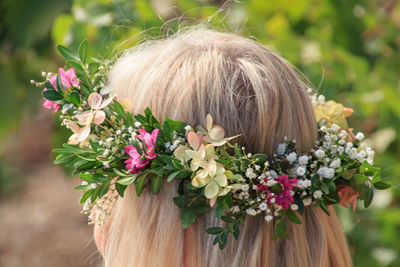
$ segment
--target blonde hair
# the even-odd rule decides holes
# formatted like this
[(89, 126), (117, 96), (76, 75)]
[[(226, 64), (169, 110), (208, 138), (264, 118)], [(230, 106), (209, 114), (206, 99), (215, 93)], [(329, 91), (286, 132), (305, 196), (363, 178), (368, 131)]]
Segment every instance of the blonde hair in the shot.
[[(109, 85), (117, 96), (130, 99), (133, 113), (142, 113), (146, 107), (150, 107), (156, 117), (161, 120), (166, 117), (186, 122), (193, 125), (205, 125), (205, 114), (210, 113), (218, 124), (225, 128), (228, 136), (242, 134), (239, 143), (245, 146), (252, 152), (262, 152), (272, 155), (274, 149), (286, 136), (297, 141), (299, 152), (311, 149), (316, 138), (316, 124), (312, 106), (307, 92), (308, 84), (301, 79), (290, 64), (275, 53), (254, 41), (232, 34), (194, 28), (164, 40), (145, 42), (124, 54), (112, 68), (109, 78)], [(218, 224), (213, 211), (199, 217), (195, 223), (184, 231), (181, 226), (179, 209), (172, 200), (175, 196), (179, 181), (164, 184), (159, 194), (153, 195), (146, 189), (140, 198), (136, 196), (132, 185), (128, 188), (124, 197), (119, 199), (114, 209), (108, 236), (104, 240), (104, 258), (106, 267), (151, 266), (228, 266), (232, 267), (251, 266), (351, 266), (351, 261), (345, 237), (332, 208), (330, 218), (319, 208), (306, 210), (301, 225), (288, 224), (288, 231), (291, 239), (273, 241), (272, 236), (273, 224), (257, 218), (247, 218), (242, 226), (239, 240), (229, 239), (224, 250), (212, 245), (213, 236), (205, 233), (204, 229)]]

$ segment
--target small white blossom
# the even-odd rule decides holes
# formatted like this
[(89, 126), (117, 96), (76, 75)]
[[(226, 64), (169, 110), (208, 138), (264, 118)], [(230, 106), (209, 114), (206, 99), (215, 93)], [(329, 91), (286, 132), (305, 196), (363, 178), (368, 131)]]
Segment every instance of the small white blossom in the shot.
[(264, 202), (263, 202), (258, 206), (260, 210), (265, 211), (268, 207), (266, 203)]
[(269, 172), (272, 177), (277, 178), (278, 176), (277, 172), (273, 170), (270, 170)]
[(262, 168), (258, 165), (255, 165), (255, 169), (258, 171)]
[(135, 128), (136, 127), (137, 128), (141, 126), (141, 123), (137, 121), (134, 123)]
[(233, 208), (233, 212), (236, 213), (240, 212), (240, 210), (239, 206), (234, 206)]
[(269, 215), (267, 215), (264, 217), (265, 221), (269, 222), (273, 220), (273, 216)]
[(336, 124), (332, 124), (331, 127), (332, 131), (336, 133), (340, 130), (340, 127)]
[(93, 189), (96, 189), (97, 188), (97, 184), (96, 183), (92, 183), (90, 184)]
[(193, 129), (190, 125), (186, 125), (184, 128), (186, 132), (192, 131)]
[(297, 154), (295, 152), (291, 152), (287, 157), (286, 155), (286, 159), (290, 162), (292, 162), (296, 161), (297, 157)]
[(82, 181), (81, 185), (88, 185), (88, 182), (86, 181)]
[(252, 156), (251, 152), (250, 154), (249, 152), (247, 155), (248, 158), (251, 158)]
[(247, 210), (246, 208), (246, 213), (249, 215), (253, 216), (257, 215), (256, 209), (255, 211), (253, 208), (248, 208)]
[(356, 139), (361, 141), (362, 140), (365, 138), (364, 134), (362, 132), (358, 132), (355, 137)]
[(302, 155), (304, 156), (300, 156), (298, 160), (299, 164), (304, 165), (306, 165), (308, 163), (309, 157), (306, 155)]
[(254, 172), (253, 168), (247, 168), (246, 171), (245, 175), (249, 178), (252, 179), (252, 178), (256, 178), (257, 176)]
[(312, 199), (310, 198), (306, 198), (302, 200), (304, 201), (303, 202), (304, 206), (308, 206), (311, 205), (312, 201)]
[(325, 152), (323, 150), (319, 149), (318, 150), (314, 152), (315, 156), (319, 158), (321, 158), (325, 156)]
[(284, 154), (286, 150), (286, 144), (282, 143), (280, 145), (279, 143), (277, 150), (277, 154), (281, 156), (284, 155)]
[(325, 103), (325, 96), (323, 95), (319, 95), (318, 98), (318, 104), (320, 105), (324, 105)]
[(296, 174), (300, 176), (303, 176), (305, 174), (306, 170), (304, 167), (298, 167), (296, 171)]
[(109, 162), (105, 161), (104, 163), (103, 161), (103, 166), (106, 168), (110, 168)]
[(318, 174), (321, 178), (333, 178), (335, 172), (334, 169), (323, 166), (322, 168), (321, 166), (317, 172)]
[(270, 187), (277, 183), (274, 179), (268, 179), (267, 184), (266, 182), (267, 186), (269, 186)]
[(270, 203), (275, 203), (276, 199), (275, 198), (271, 198), (270, 201)]
[(341, 160), (338, 158), (336, 158), (330, 163), (330, 167), (335, 169), (340, 167), (341, 165)]
[(107, 157), (106, 156), (110, 153), (110, 150), (109, 149), (105, 149), (105, 152), (104, 150), (103, 156)]
[(248, 191), (249, 189), (249, 185), (247, 184), (243, 184), (241, 187), (242, 190), (244, 191)]
[(327, 129), (326, 126), (321, 126), (320, 129), (322, 132), (326, 132)]
[(320, 190), (318, 190), (314, 192), (313, 195), (314, 198), (317, 199), (321, 198), (322, 194), (322, 191)]
[(296, 210), (298, 210), (298, 205), (294, 204), (291, 204), (290, 208), (295, 211)]

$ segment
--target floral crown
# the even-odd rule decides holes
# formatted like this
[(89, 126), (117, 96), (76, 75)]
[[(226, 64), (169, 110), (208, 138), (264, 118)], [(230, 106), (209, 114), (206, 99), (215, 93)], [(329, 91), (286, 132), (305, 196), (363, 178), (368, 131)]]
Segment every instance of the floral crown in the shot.
[(326, 102), (323, 95), (318, 95), (309, 90), (318, 124), (318, 138), (313, 149), (301, 155), (296, 153), (296, 141), (286, 139), (277, 147), (273, 158), (261, 153), (253, 154), (247, 153), (245, 148), (232, 141), (238, 136), (226, 137), (223, 127), (214, 124), (211, 116), (207, 115), (205, 128), (199, 126), (195, 128), (185, 123), (169, 119), (159, 123), (148, 108), (141, 114), (131, 115), (129, 101), (111, 96), (105, 84), (108, 65), (97, 61), (86, 63), (86, 40), (79, 47), (79, 57), (63, 46), (57, 47), (66, 60), (67, 70), (60, 68), (57, 74), (43, 73), (45, 82), (32, 82), (44, 89), (41, 94), (45, 99), (43, 106), (54, 111), (61, 120), (61, 124), (74, 132), (63, 147), (54, 150), (58, 155), (54, 163), (62, 164), (73, 169), (73, 174), (79, 174), (83, 183), (74, 189), (85, 191), (80, 200), (84, 212), (89, 214), (89, 222), (102, 224), (111, 211), (113, 204), (118, 197), (123, 197), (125, 189), (132, 184), (139, 197), (148, 185), (152, 193), (157, 195), (165, 181), (180, 180), (180, 185), (174, 202), (180, 209), (182, 227), (186, 228), (195, 222), (196, 218), (215, 207), (216, 217), (223, 221), (220, 225), (206, 229), (207, 234), (215, 235), (213, 243), (224, 249), (229, 232), (238, 240), (241, 225), (247, 215), (261, 217), (274, 225), (274, 238), (289, 238), (286, 232), (287, 222), (302, 224), (299, 215), (303, 215), (305, 208), (318, 206), (329, 215), (328, 205), (339, 203), (346, 207), (351, 203), (355, 211), (357, 199), (363, 200), (365, 208), (369, 206), (373, 197), (373, 188), (385, 189), (391, 186), (381, 180), (378, 168), (373, 166), (374, 151), (363, 142), (364, 136), (360, 131), (355, 136), (345, 120), (352, 114), (353, 110), (331, 100)]

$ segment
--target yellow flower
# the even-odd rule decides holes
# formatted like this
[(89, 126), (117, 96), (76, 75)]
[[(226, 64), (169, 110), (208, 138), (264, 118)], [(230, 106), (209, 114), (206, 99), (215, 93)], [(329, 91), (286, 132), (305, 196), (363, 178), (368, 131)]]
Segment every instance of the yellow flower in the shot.
[(228, 184), (227, 177), (225, 174), (225, 170), (222, 164), (218, 163), (213, 159), (207, 162), (203, 162), (200, 167), (203, 168), (196, 172), (196, 176), (192, 180), (192, 185), (200, 188), (205, 186), (204, 192), (207, 199), (211, 199), (223, 195), (227, 194), (230, 190), (229, 188), (226, 188)]
[(346, 122), (346, 117), (348, 117), (353, 113), (353, 109), (344, 107), (342, 104), (338, 103), (334, 102), (336, 101), (329, 100), (322, 105), (318, 105), (314, 107), (314, 111), (316, 118), (317, 122), (322, 120), (323, 119), (327, 120), (328, 125), (336, 124), (342, 128), (343, 129), (348, 129), (347, 120)]

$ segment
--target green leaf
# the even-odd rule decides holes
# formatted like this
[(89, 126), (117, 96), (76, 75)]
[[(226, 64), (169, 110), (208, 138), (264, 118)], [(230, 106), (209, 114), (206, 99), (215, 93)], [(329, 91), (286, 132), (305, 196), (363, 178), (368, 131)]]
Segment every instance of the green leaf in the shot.
[(86, 60), (87, 49), (87, 45), (88, 43), (86, 39), (82, 41), (79, 47), (79, 56), (82, 63), (85, 64)]
[(110, 182), (112, 181), (107, 181), (109, 182), (106, 182), (100, 185), (98, 192), (98, 197), (101, 198), (108, 192), (110, 187)]
[(44, 87), (49, 90), (55, 90), (56, 89), (49, 80), (46, 80), (44, 84)]
[(60, 44), (57, 48), (62, 55), (67, 59), (72, 60), (76, 60), (77, 58), (69, 49), (61, 45)]
[(286, 212), (288, 219), (293, 222), (297, 224), (301, 224), (302, 223), (300, 219), (297, 216), (292, 210), (288, 209)]
[(64, 99), (63, 98), (61, 94), (55, 90), (46, 90), (42, 91), (42, 96), (48, 100), (52, 101), (56, 101)]
[(210, 227), (212, 228), (207, 228), (206, 231), (206, 233), (214, 235), (218, 234), (224, 231), (224, 228), (218, 227)]
[(368, 177), (366, 175), (362, 174), (355, 174), (353, 177), (355, 182), (357, 183), (355, 184), (361, 184), (368, 180)]
[(92, 196), (92, 194), (94, 191), (94, 189), (89, 189), (91, 190), (86, 191), (82, 196), (80, 200), (80, 204), (81, 204), (85, 203), (88, 198)]
[(147, 174), (143, 174), (145, 175), (141, 175), (136, 182), (136, 191), (138, 197), (139, 195), (139, 198), (142, 193), (144, 189), (146, 180)]
[(187, 124), (180, 121), (178, 121), (172, 120), (167, 118), (167, 119), (164, 120), (164, 122), (167, 122), (169, 127), (171, 131), (176, 131), (178, 134), (185, 135), (186, 129), (185, 131), (185, 126), (186, 128)]
[(326, 214), (330, 216), (330, 212), (327, 207), (324, 201), (322, 200), (320, 200), (318, 201), (319, 205)]
[(360, 168), (360, 173), (363, 173), (367, 175), (373, 175), (374, 173), (379, 171), (381, 169), (377, 167), (374, 167), (371, 165), (365, 160), (364, 160)]
[(64, 86), (61, 80), (61, 78), (60, 74), (57, 74), (56, 81), (56, 87), (57, 91), (61, 94), (62, 91), (63, 93), (64, 87)]
[(78, 185), (80, 186), (75, 186), (74, 189), (77, 190), (85, 190), (85, 191), (91, 188), (91, 186), (89, 185)]
[(117, 184), (116, 182), (115, 187), (118, 193), (121, 197), (124, 197), (124, 192), (127, 186), (128, 185), (122, 185), (118, 183)]
[(365, 190), (364, 195), (364, 207), (367, 208), (368, 208), (371, 203), (373, 198), (374, 192), (372, 188), (368, 188), (368, 190)]
[(76, 91), (72, 91), (70, 94), (70, 98), (71, 104), (72, 102), (75, 106), (79, 107), (81, 103), (81, 98), (80, 94)]
[(114, 104), (115, 110), (114, 110), (118, 115), (119, 117), (124, 119), (126, 118), (124, 109), (122, 105), (116, 100), (114, 100)]
[[(82, 75), (85, 76), (86, 74), (84, 69), (81, 64), (81, 63), (75, 60), (67, 60), (66, 63), (67, 67), (69, 67), (74, 68), (76, 72), (78, 75)], [(82, 78), (85, 79), (86, 79), (86, 77)]]
[(173, 179), (177, 177), (180, 172), (180, 170), (176, 171), (175, 171), (169, 174), (167, 180), (167, 182), (169, 182), (173, 180)]
[(287, 231), (286, 220), (284, 217), (281, 217), (281, 218), (277, 220), (274, 226), (273, 236), (273, 240), (277, 240), (279, 238), (285, 239), (289, 239), (289, 237), (286, 231)]
[(135, 182), (136, 178), (136, 176), (130, 176), (122, 178), (118, 180), (117, 179), (117, 184), (124, 185), (129, 185)]
[(375, 188), (379, 190), (383, 190), (387, 189), (391, 187), (391, 184), (385, 182), (379, 181), (373, 184)]
[(340, 176), (347, 180), (350, 180), (354, 175), (355, 174), (357, 173), (357, 169), (355, 168), (351, 169), (349, 169), (345, 171), (339, 173), (339, 177)]
[(152, 194), (156, 194), (160, 191), (162, 184), (163, 180), (163, 176), (160, 176), (156, 175), (151, 177), (151, 188)]

